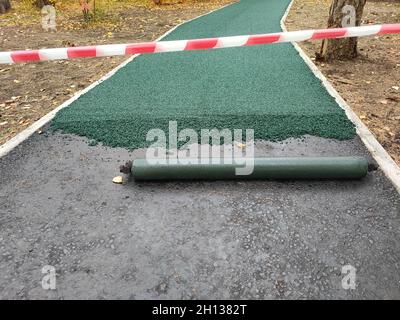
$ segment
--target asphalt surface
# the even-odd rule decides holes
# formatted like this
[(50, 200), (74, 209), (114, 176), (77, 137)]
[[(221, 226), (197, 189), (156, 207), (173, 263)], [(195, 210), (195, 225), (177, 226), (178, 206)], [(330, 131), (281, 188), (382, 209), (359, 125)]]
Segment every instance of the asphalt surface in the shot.
[[(337, 299), (400, 298), (400, 196), (379, 169), (360, 181), (299, 182), (233, 181), (170, 183), (137, 183), (130, 181), (123, 185), (112, 184), (112, 179), (118, 172), (119, 165), (144, 153), (142, 149), (131, 153), (124, 149), (89, 146), (87, 139), (63, 134), (36, 134), (0, 160), (0, 299), (112, 299), (172, 299), (216, 298), (293, 299), (304, 298)], [(256, 156), (368, 155), (359, 139), (341, 141), (311, 137), (291, 139), (280, 143), (257, 142)], [(57, 289), (49, 292), (41, 287), (43, 265), (53, 265), (57, 272)], [(348, 264), (357, 268), (356, 290), (343, 290), (341, 268)]]
[[(201, 51), (176, 52), (139, 56), (111, 77), (61, 111), (53, 121), (53, 128), (85, 136), (112, 146), (135, 148), (148, 146), (144, 137), (150, 129), (159, 128), (167, 132), (168, 120), (177, 120), (179, 129), (189, 128), (199, 131), (204, 128), (254, 129), (257, 139), (279, 140), (306, 134), (330, 138), (344, 139), (353, 138), (355, 134), (354, 127), (345, 114), (310, 70), (290, 43), (269, 45)], [(266, 33), (281, 31), (280, 22), (290, 0), (244, 0), (182, 25), (162, 40), (171, 40)]]

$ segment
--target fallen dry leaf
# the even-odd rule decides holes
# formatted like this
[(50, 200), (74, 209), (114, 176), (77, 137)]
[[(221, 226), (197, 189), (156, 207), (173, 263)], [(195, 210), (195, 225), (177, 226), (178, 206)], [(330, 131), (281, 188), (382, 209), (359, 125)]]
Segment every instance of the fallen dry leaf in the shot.
[(246, 146), (246, 144), (242, 143), (236, 143), (236, 146), (241, 149), (244, 149)]

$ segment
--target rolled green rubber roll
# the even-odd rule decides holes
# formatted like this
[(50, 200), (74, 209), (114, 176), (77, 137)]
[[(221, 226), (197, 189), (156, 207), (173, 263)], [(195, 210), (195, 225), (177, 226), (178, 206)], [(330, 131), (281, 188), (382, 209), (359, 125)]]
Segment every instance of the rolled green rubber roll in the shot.
[(244, 167), (244, 165), (230, 164), (224, 164), (222, 159), (210, 159), (207, 164), (195, 163), (197, 164), (182, 164), (178, 162), (162, 164), (144, 159), (134, 159), (131, 171), (134, 179), (138, 181), (181, 180), (224, 180), (241, 179), (294, 180), (360, 179), (367, 175), (368, 169), (368, 163), (366, 159), (362, 157), (293, 157), (291, 158), (256, 158), (248, 159), (248, 166), (254, 159), (254, 169), (250, 174), (244, 175), (238, 175), (235, 169)]

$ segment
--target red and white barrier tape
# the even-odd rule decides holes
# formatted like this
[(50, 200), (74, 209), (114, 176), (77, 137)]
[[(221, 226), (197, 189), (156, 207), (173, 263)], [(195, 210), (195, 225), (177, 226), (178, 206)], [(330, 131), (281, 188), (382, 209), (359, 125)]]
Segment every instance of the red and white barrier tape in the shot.
[(164, 52), (170, 52), (194, 50), (203, 50), (234, 47), (259, 45), (264, 44), (326, 39), (353, 37), (359, 37), (375, 35), (396, 34), (400, 34), (400, 24), (386, 24), (382, 25), (372, 25), (356, 27), (313, 30), (307, 30), (266, 34), (262, 34), (243, 36), (235, 36), (215, 38), (186, 40), (149, 42), (145, 43), (103, 45), (47, 49), (0, 52), (0, 64), (5, 64), (21, 62), (42, 61), (77, 58), (98, 57), (138, 54), (146, 54)]

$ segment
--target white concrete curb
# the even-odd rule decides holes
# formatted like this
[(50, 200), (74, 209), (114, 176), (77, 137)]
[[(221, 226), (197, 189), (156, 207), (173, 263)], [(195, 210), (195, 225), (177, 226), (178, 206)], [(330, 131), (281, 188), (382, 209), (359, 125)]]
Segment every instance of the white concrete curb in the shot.
[[(296, 42), (292, 42), (292, 44), (299, 53), (302, 58), (309, 67), (316, 77), (320, 79), (322, 83), (332, 97), (333, 96), (341, 108), (345, 110), (347, 116), (356, 126), (357, 133), (384, 173), (392, 182), (399, 193), (400, 193), (400, 168), (377, 140), (372, 133), (351, 108), (335, 89), (332, 85), (313, 62)], [(281, 27), (283, 31), (287, 31), (285, 24), (285, 22), (295, 0), (292, 0), (281, 20)]]

